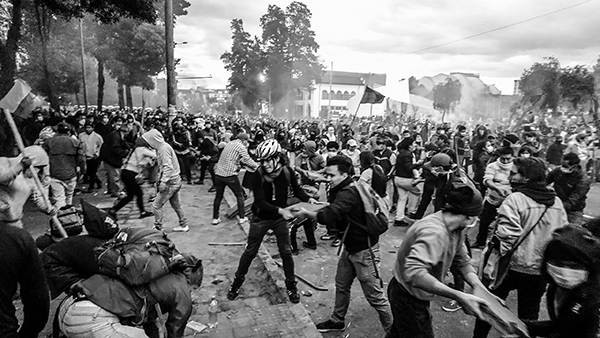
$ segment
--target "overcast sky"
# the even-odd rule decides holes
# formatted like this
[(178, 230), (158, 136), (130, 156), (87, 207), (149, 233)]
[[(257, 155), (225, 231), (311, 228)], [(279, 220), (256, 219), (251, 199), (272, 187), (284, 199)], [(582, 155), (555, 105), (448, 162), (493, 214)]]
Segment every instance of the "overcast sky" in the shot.
[[(600, 55), (600, 0), (503, 0), (499, 1), (465, 0), (422, 0), (416, 1), (384, 0), (369, 1), (361, 0), (303, 0), (313, 14), (311, 22), (320, 48), (318, 54), (323, 64), (329, 69), (333, 61), (333, 70), (360, 72), (386, 73), (388, 82), (412, 76), (432, 76), (439, 73), (462, 72), (478, 73), (487, 84), (494, 84), (505, 94), (513, 94), (513, 80), (518, 79), (524, 70), (547, 55), (557, 57), (563, 67), (579, 64), (593, 65)], [(184, 88), (201, 85), (211, 88), (225, 88), (229, 75), (220, 59), (220, 55), (231, 47), (231, 19), (242, 18), (246, 31), (253, 35), (261, 35), (259, 19), (267, 10), (268, 4), (275, 4), (284, 9), (291, 1), (269, 0), (190, 0), (189, 15), (178, 18), (175, 30), (175, 41), (189, 43), (175, 47), (175, 56), (182, 59), (177, 69), (179, 76), (212, 76), (212, 80), (179, 80), (179, 87)], [(585, 3), (556, 13), (475, 37), (425, 51), (414, 53), (419, 50), (450, 42), (549, 13), (586, 1)]]

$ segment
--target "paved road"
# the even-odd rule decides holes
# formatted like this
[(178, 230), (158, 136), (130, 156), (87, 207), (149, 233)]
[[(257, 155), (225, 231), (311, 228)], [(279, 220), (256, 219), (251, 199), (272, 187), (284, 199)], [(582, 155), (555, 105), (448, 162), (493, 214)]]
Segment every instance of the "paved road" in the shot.
[[(298, 272), (330, 289), (326, 292), (318, 292), (301, 283), (299, 285), (301, 291), (311, 291), (311, 297), (302, 297), (302, 303), (314, 321), (317, 322), (325, 318), (330, 314), (334, 298), (334, 279), (336, 259), (336, 248), (329, 247), (329, 242), (318, 241), (318, 251), (304, 250), (295, 259)], [(186, 186), (182, 190), (184, 205), (190, 213), (193, 230), (184, 235), (173, 235), (176, 243), (187, 241), (191, 246), (196, 240), (199, 246), (207, 240), (207, 233), (202, 227), (209, 227), (210, 209), (214, 195), (205, 193), (206, 187)], [(378, 336), (381, 332), (379, 322), (374, 310), (370, 308), (363, 296), (358, 283), (354, 283), (352, 291), (353, 297), (346, 321), (353, 322), (344, 333), (323, 334), (324, 337), (357, 337)], [(441, 310), (441, 300), (435, 300), (432, 304), (436, 337), (443, 338), (452, 338), (471, 337), (474, 319), (461, 312), (447, 313)], [(201, 295), (207, 302), (209, 294), (217, 293), (224, 296), (232, 273), (236, 267), (241, 248), (232, 248), (230, 259), (220, 259), (218, 267), (206, 267), (205, 280), (209, 281), (219, 278), (226, 282), (217, 286), (205, 283), (207, 291)], [(382, 240), (382, 275), (385, 282), (389, 281), (395, 257), (395, 248), (402, 242), (406, 229), (391, 228)], [(36, 209), (32, 203), (28, 203), (25, 209), (24, 226), (35, 237), (41, 235), (48, 227), (48, 218)], [(589, 193), (586, 214), (592, 216), (600, 216), (600, 184), (595, 184)], [(79, 194), (75, 199), (77, 205), (81, 197), (94, 204), (101, 202), (106, 206), (111, 201), (101, 194)], [(277, 258), (277, 249), (272, 239), (267, 239), (265, 245), (273, 257)], [(509, 299), (508, 305), (515, 310), (515, 298), (513, 294)], [(223, 227), (237, 226), (233, 220), (222, 223)], [(202, 214), (202, 222), (197, 221), (200, 217), (191, 216), (196, 212)], [(317, 238), (321, 235), (324, 229), (317, 229)], [(298, 241), (304, 240), (302, 231), (300, 231)], [(473, 258), (477, 259), (479, 254), (476, 250)], [(499, 335), (492, 333), (489, 337), (499, 337)], [(548, 317), (544, 310), (541, 317)], [(257, 295), (261, 293), (260, 289), (256, 291)], [(131, 211), (137, 213), (134, 207)]]

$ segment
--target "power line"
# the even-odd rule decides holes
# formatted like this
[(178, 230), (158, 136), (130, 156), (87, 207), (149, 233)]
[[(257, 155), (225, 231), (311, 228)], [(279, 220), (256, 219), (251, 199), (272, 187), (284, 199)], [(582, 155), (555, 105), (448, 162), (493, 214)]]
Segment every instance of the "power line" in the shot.
[(572, 5), (568, 6), (549, 12), (533, 17), (520, 21), (509, 24), (489, 30), (472, 35), (462, 38), (448, 42), (421, 49), (407, 53), (405, 54), (408, 55), (415, 54), (455, 43), (477, 37), (504, 29), (517, 25), (531, 21), (554, 14), (559, 12), (579, 6), (589, 2), (595, 1), (593, 0), (588, 0)]

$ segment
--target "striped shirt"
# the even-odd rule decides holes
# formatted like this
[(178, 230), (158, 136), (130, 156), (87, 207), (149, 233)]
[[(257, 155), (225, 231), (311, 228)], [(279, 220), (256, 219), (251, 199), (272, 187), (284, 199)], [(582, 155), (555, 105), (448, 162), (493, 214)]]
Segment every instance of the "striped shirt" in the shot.
[(215, 167), (215, 174), (222, 177), (228, 177), (237, 175), (242, 164), (249, 167), (254, 170), (258, 168), (258, 164), (250, 158), (247, 148), (244, 145), (241, 140), (233, 140), (226, 145), (221, 154), (218, 162)]

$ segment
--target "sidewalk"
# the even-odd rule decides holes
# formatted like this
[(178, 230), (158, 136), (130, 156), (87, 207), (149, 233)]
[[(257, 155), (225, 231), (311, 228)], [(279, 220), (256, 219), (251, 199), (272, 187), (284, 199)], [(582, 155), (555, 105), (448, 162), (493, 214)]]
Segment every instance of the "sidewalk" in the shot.
[[(224, 215), (228, 208), (226, 202), (221, 205), (222, 223), (216, 226), (211, 225), (214, 193), (207, 193), (208, 185), (183, 185), (180, 198), (191, 230), (186, 233), (175, 233), (170, 230), (177, 225), (177, 216), (169, 205), (165, 205), (165, 231), (175, 243), (178, 250), (191, 253), (203, 260), (204, 270), (204, 278), (201, 288), (192, 291), (194, 308), (190, 320), (207, 325), (208, 319), (207, 306), (214, 294), (219, 303), (218, 329), (200, 333), (187, 328), (184, 337), (231, 337), (235, 338), (250, 337), (260, 338), (265, 337), (321, 337), (302, 303), (294, 304), (289, 301), (285, 292), (284, 277), (266, 248), (262, 245), (257, 258), (253, 262), (239, 296), (235, 301), (227, 300), (226, 295), (246, 242), (248, 227), (244, 229), (234, 220), (227, 219)], [(133, 201), (119, 212), (118, 219), (120, 227), (152, 227), (153, 217), (141, 220), (137, 218), (139, 213)], [(107, 199), (96, 205), (101, 208), (110, 207), (114, 199)], [(209, 243), (226, 243), (230, 245), (209, 245)]]

